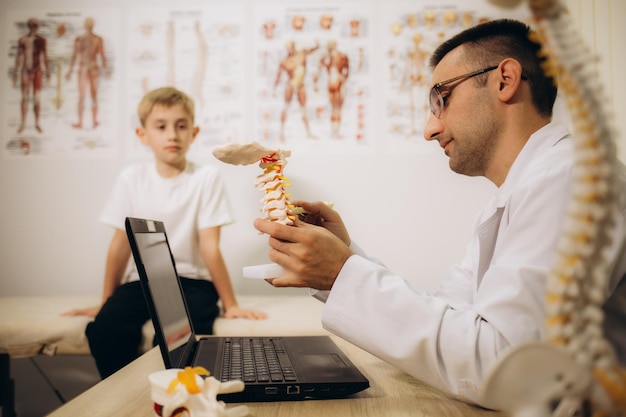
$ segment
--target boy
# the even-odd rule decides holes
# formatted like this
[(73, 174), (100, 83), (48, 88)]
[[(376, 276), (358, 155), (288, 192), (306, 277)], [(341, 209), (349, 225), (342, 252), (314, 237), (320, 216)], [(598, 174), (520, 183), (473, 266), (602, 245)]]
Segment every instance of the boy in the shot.
[(262, 319), (267, 316), (263, 312), (241, 309), (238, 305), (219, 246), (221, 226), (233, 221), (227, 202), (223, 184), (217, 170), (209, 166), (199, 166), (186, 159), (187, 151), (199, 132), (199, 127), (194, 126), (194, 103), (186, 94), (171, 87), (163, 87), (147, 93), (138, 105), (138, 113), (141, 124), (135, 132), (143, 144), (150, 147), (154, 155), (154, 162), (129, 167), (120, 174), (99, 220), (116, 228), (108, 253), (106, 264), (102, 306), (70, 311), (67, 315), (88, 315), (96, 318), (87, 326), (86, 333), (92, 354), (102, 378), (109, 376), (139, 356), (143, 325), (150, 318), (134, 265), (130, 260), (130, 248), (125, 231), (124, 222), (126, 216), (156, 219), (164, 222), (195, 330), (202, 334), (211, 334), (214, 320), (219, 314), (217, 301), (222, 300), (226, 318)]

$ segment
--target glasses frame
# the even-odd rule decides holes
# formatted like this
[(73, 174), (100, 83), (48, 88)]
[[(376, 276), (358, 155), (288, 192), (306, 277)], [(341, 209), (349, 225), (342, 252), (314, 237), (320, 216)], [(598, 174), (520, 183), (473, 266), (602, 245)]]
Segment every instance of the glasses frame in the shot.
[(431, 112), (435, 117), (440, 118), (442, 112), (445, 106), (444, 99), (441, 94), (441, 87), (457, 81), (463, 81), (488, 72), (497, 69), (500, 65), (495, 65), (486, 68), (470, 72), (435, 84), (431, 89), (429, 95), (429, 103)]

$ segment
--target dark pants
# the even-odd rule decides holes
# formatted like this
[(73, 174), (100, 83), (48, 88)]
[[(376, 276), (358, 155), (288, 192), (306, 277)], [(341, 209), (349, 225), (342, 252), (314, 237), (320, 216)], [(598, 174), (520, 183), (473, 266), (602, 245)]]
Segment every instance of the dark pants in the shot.
[[(86, 329), (86, 334), (90, 348), (100, 374), (103, 379), (114, 373), (140, 356), (140, 352), (142, 337), (142, 327), (150, 318), (148, 309), (142, 291), (140, 282), (136, 281), (120, 285), (103, 306), (93, 322), (89, 323)], [(212, 334), (214, 321), (220, 312), (217, 305), (218, 295), (212, 282), (181, 277), (181, 283), (195, 332), (199, 334)]]

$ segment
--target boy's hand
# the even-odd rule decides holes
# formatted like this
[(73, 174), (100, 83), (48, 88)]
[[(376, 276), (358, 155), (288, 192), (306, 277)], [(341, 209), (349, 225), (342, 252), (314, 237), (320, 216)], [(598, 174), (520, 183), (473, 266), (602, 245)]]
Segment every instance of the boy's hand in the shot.
[(85, 316), (93, 318), (97, 315), (101, 308), (100, 304), (97, 306), (89, 307), (80, 309), (76, 309), (65, 312), (60, 315), (62, 316)]
[(254, 320), (262, 320), (267, 318), (267, 314), (264, 312), (255, 310), (243, 309), (238, 306), (233, 306), (226, 310), (224, 316), (225, 318), (229, 319), (242, 318)]

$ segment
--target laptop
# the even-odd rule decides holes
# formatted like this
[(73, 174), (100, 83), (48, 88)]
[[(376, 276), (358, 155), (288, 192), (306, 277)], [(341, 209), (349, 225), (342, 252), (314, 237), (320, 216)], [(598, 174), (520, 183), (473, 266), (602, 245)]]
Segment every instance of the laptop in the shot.
[[(210, 371), (211, 375), (221, 381), (238, 379), (244, 381), (245, 391), (220, 395), (218, 399), (228, 402), (248, 402), (343, 398), (368, 388), (370, 383), (333, 341), (330, 337), (325, 335), (308, 336), (251, 337), (197, 336), (194, 332), (169, 244), (164, 224), (160, 221), (136, 218), (126, 218), (125, 225), (143, 291), (155, 330), (155, 334), (166, 368), (183, 368), (187, 366), (201, 366)], [(258, 363), (250, 363), (255, 358)]]

